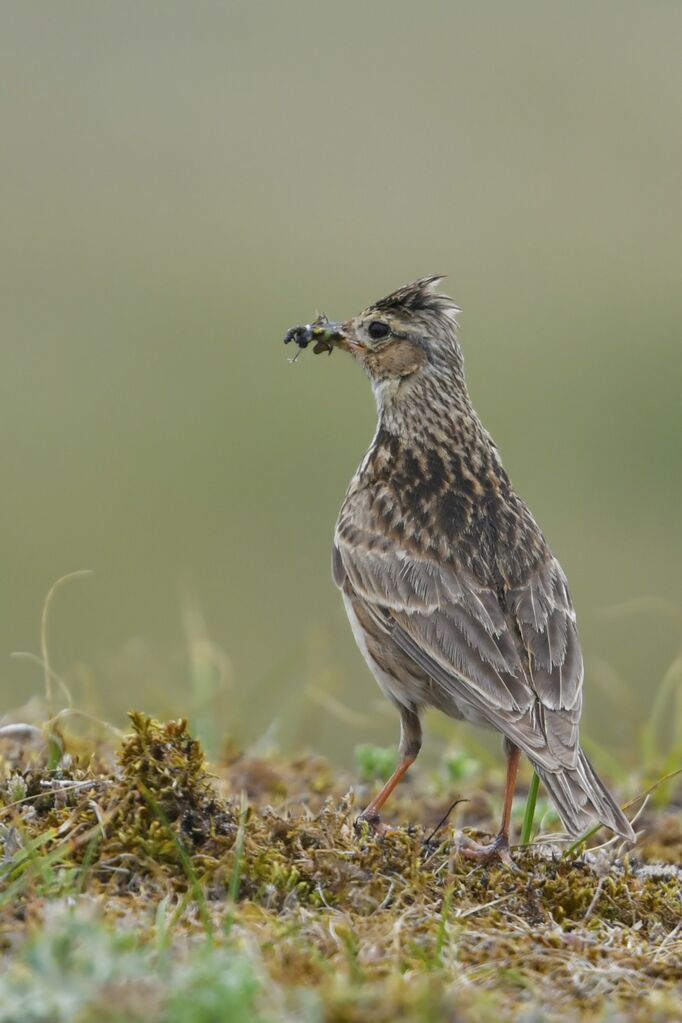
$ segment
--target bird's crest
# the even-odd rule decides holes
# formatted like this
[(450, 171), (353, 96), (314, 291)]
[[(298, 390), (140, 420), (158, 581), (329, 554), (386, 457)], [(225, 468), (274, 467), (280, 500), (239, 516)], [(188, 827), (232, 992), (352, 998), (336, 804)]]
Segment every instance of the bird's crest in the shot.
[(438, 294), (436, 289), (445, 276), (441, 275), (430, 275), (418, 279), (400, 288), (373, 304), (372, 308), (384, 312), (407, 310), (411, 312), (430, 311), (438, 312), (454, 319), (460, 310), (454, 302), (447, 296)]

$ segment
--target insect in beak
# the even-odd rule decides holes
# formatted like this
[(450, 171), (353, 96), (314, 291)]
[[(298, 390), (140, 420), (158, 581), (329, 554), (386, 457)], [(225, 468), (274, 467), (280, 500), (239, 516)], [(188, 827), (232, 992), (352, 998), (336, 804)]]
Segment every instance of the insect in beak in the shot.
[(285, 344), (293, 342), (297, 345), (299, 350), (291, 361), (295, 362), (301, 350), (307, 348), (310, 343), (315, 342), (313, 351), (316, 355), (325, 352), (331, 354), (335, 342), (341, 335), (341, 323), (331, 323), (325, 315), (321, 313), (312, 324), (296, 326), (287, 331), (283, 339)]

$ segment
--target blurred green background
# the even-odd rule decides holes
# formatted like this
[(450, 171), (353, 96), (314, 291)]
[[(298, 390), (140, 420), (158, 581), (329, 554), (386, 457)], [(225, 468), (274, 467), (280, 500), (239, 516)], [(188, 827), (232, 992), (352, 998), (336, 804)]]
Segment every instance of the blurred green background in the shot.
[(162, 715), (189, 712), (245, 743), (270, 738), (287, 748), (309, 745), (344, 760), (356, 742), (395, 740), (398, 726), (355, 649), (328, 567), (333, 522), (347, 483), (374, 430), (370, 387), (350, 360), (303, 357), (292, 367), (280, 337), (317, 310), (343, 318), (413, 277), (440, 271), (462, 310), (460, 333), (474, 402), (569, 575), (588, 662), (585, 730), (624, 761), (663, 675), (679, 651), (682, 619), (680, 513), (680, 297), (682, 6), (677, 3), (390, 3), (31, 2), (3, 3), (0, 18), (2, 435), (0, 674), (4, 710), (41, 691), (41, 669), (11, 651), (37, 651), (41, 602), (57, 576), (87, 567), (96, 574), (63, 585), (49, 619), (51, 660), (78, 702), (120, 722), (131, 705)]

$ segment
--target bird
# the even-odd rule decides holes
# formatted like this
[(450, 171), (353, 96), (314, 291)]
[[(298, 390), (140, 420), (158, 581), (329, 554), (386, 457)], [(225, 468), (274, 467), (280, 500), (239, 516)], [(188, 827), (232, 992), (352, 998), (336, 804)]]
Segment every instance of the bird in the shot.
[(506, 778), (501, 825), (496, 838), (486, 845), (464, 840), (462, 852), (481, 863), (498, 859), (513, 868), (510, 846), (511, 811), (521, 753), (526, 755), (547, 791), (569, 836), (581, 835), (596, 819), (630, 843), (636, 838), (632, 826), (581, 747), (579, 737), (584, 670), (576, 618), (565, 575), (530, 510), (512, 486), (494, 442), (474, 410), (465, 381), (462, 350), (458, 338), (458, 305), (438, 289), (443, 275), (429, 275), (403, 286), (344, 322), (331, 322), (323, 315), (312, 324), (291, 329), (284, 338), (304, 348), (314, 339), (316, 352), (340, 350), (350, 354), (369, 376), (377, 406), (377, 425), (371, 444), (348, 486), (335, 527), (332, 555), (332, 578), (340, 590), (354, 638), (373, 676), (400, 716), (399, 765), (358, 819), (380, 831), (382, 807), (422, 750), (422, 711), (435, 707), (447, 716), (500, 732), (506, 759)]

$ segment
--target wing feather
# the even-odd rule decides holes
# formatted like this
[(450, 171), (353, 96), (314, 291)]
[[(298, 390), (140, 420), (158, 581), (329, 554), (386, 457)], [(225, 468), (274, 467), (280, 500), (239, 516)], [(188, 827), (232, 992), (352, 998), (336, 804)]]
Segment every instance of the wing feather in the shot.
[(333, 573), (336, 584), (362, 603), (375, 622), (440, 688), (439, 706), (451, 700), (456, 707), (466, 706), (551, 770), (577, 763), (583, 665), (572, 605), (563, 571), (550, 554), (522, 585), (507, 590), (504, 608), (494, 590), (477, 582), (466, 570), (416, 555), (367, 529), (345, 538), (337, 529), (333, 557)]

